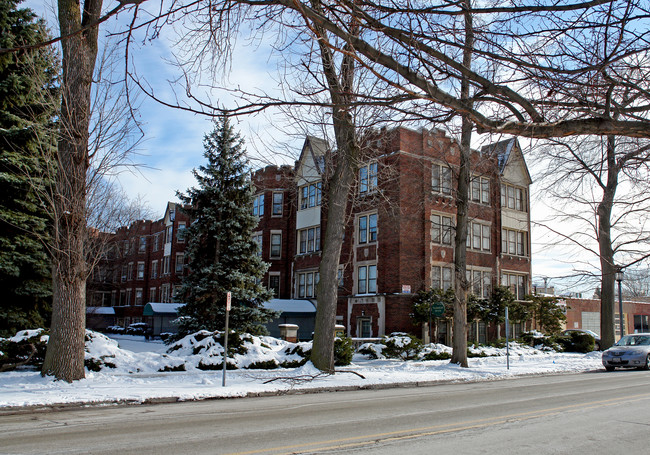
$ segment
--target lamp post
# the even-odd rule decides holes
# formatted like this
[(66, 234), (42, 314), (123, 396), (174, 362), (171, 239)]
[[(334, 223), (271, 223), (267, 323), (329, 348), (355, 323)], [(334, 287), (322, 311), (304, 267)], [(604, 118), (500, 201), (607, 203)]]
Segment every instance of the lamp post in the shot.
[(616, 272), (615, 278), (618, 283), (619, 305), (619, 321), (621, 336), (622, 338), (625, 334), (625, 330), (623, 316), (623, 312), (622, 289), (622, 281), (624, 276), (623, 269), (619, 267)]

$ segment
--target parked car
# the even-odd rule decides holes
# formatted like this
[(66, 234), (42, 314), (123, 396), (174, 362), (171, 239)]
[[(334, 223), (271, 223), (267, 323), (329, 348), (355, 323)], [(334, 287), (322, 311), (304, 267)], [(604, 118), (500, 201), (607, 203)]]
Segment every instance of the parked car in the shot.
[(594, 338), (595, 350), (601, 350), (601, 341), (600, 336), (596, 333), (590, 330), (578, 329), (568, 329), (561, 332), (562, 335), (570, 335), (571, 332), (584, 333), (591, 335)]
[(623, 336), (615, 345), (603, 352), (602, 357), (602, 363), (607, 371), (613, 371), (616, 367), (631, 368), (650, 369), (650, 333), (638, 333)]
[(118, 334), (122, 334), (125, 333), (125, 328), (122, 327), (117, 325), (112, 325), (114, 326), (109, 326), (104, 330), (108, 333)]
[(129, 325), (126, 330), (126, 333), (130, 335), (144, 335), (147, 333), (148, 329), (149, 328), (147, 323), (145, 323), (139, 322), (141, 323), (134, 323)]

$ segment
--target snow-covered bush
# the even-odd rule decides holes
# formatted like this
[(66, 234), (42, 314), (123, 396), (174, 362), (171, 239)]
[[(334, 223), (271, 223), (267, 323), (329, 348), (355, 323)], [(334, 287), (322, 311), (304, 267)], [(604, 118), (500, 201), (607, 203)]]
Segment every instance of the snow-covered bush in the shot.
[(44, 329), (40, 328), (33, 330), (27, 330), (19, 331), (15, 336), (8, 338), (0, 338), (0, 371), (5, 371), (12, 370), (20, 366), (29, 366), (39, 368), (41, 367), (44, 359), (49, 337), (48, 332)]
[(376, 359), (387, 358), (392, 358), (404, 360), (408, 360), (419, 359), (422, 353), (423, 345), (419, 339), (409, 334), (399, 332), (395, 332), (388, 336), (384, 336), (381, 342), (377, 344), (371, 343), (366, 343), (359, 348), (359, 353)]

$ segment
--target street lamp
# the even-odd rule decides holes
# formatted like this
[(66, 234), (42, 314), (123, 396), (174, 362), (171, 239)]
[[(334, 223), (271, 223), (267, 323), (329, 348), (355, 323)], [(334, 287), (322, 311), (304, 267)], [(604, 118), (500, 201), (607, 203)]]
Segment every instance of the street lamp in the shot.
[(619, 305), (619, 321), (621, 336), (622, 338), (625, 334), (625, 330), (623, 316), (623, 312), (622, 289), (622, 281), (624, 277), (623, 269), (619, 267), (616, 272), (615, 278), (618, 283)]

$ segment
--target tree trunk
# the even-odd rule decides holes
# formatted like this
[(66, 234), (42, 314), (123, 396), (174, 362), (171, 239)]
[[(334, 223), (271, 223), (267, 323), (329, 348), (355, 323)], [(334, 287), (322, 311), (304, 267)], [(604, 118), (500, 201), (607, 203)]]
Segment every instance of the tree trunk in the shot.
[(614, 254), (612, 246), (611, 227), (611, 215), (618, 182), (618, 167), (615, 154), (616, 148), (614, 136), (607, 136), (607, 183), (603, 190), (603, 197), (597, 208), (598, 220), (598, 239), (601, 270), (601, 349), (605, 350), (613, 345), (615, 341), (614, 319), (615, 297), (615, 280), (616, 266), (614, 262)]
[(84, 377), (85, 301), (85, 283), (87, 274), (84, 251), (84, 240), (86, 232), (85, 200), (86, 194), (86, 175), (88, 167), (88, 131), (90, 116), (90, 101), (92, 78), (97, 52), (98, 27), (93, 27), (81, 33), (74, 33), (84, 26), (95, 22), (100, 16), (103, 0), (85, 0), (82, 12), (76, 0), (58, 0), (58, 11), (61, 36), (69, 36), (61, 41), (62, 51), (62, 99), (54, 203), (54, 229), (52, 266), (53, 284), (53, 299), (51, 332), (42, 371), (43, 375), (53, 375), (58, 379), (70, 382)]
[[(458, 364), (462, 367), (468, 367), (467, 354), (467, 290), (468, 286), (466, 274), (466, 247), (468, 220), (468, 201), (469, 197), (471, 138), (473, 125), (467, 115), (463, 115), (460, 148), (460, 163), (456, 199), (457, 214), (456, 219), (455, 254), (454, 258), (455, 266), (455, 279), (454, 286), (455, 292), (453, 322), (452, 354), (451, 363)], [(472, 16), (468, 11), (465, 16), (465, 42), (463, 63), (465, 67), (470, 68), (471, 64), (473, 44)], [(471, 108), (470, 87), (468, 79), (463, 77), (461, 87), (461, 99), (467, 106)], [(470, 0), (465, 0), (464, 6), (467, 10), (471, 9)]]
[[(360, 154), (360, 148), (356, 140), (355, 124), (350, 111), (352, 99), (354, 76), (354, 62), (353, 49), (346, 47), (349, 52), (343, 58), (338, 72), (325, 31), (317, 25), (315, 31), (318, 37), (322, 67), (328, 87), (332, 104), (332, 117), (337, 149), (334, 172), (328, 182), (327, 213), (327, 222), (319, 272), (320, 279), (317, 288), (317, 309), (311, 360), (316, 368), (329, 373), (334, 373), (334, 344), (338, 288), (338, 269), (344, 236), (347, 205), (350, 192), (354, 182)], [(316, 10), (322, 11), (320, 0), (312, 0), (312, 5)]]

